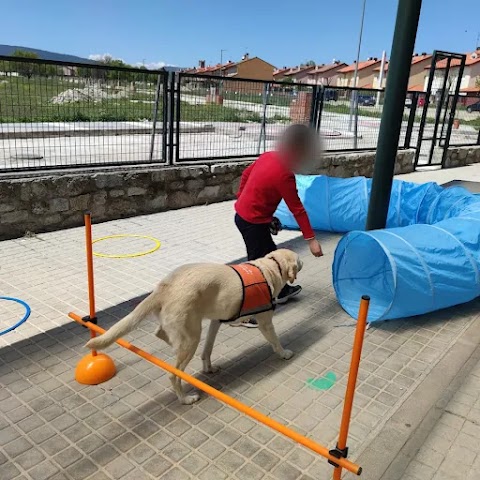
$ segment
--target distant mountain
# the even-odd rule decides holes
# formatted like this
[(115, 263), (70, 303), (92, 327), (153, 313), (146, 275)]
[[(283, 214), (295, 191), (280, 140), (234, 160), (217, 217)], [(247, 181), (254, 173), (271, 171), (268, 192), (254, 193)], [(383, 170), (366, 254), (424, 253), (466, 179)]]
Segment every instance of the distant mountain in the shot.
[[(63, 54), (37, 49), (28, 47), (5, 45), (0, 45), (0, 56), (11, 56), (17, 50), (22, 50), (32, 52), (38, 55), (38, 58), (45, 60), (56, 61), (91, 64), (95, 65), (101, 63), (96, 61), (89, 59), (67, 54)], [(182, 70), (182, 68), (173, 66), (166, 66), (161, 69), (170, 72), (176, 72)]]
[(63, 54), (42, 50), (28, 47), (5, 45), (0, 45), (0, 56), (10, 56), (17, 50), (22, 50), (32, 52), (38, 55), (39, 58), (44, 60), (59, 61), (78, 63), (97, 64), (98, 62), (88, 59), (76, 56), (75, 55)]

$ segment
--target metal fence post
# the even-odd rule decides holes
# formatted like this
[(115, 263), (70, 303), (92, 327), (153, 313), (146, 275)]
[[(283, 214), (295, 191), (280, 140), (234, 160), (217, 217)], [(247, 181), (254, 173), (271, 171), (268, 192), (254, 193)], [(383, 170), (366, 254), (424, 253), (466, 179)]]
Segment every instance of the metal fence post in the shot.
[(325, 87), (322, 85), (318, 91), (317, 100), (318, 105), (316, 115), (316, 120), (315, 127), (316, 131), (320, 134), (321, 122), (323, 113), (325, 94)]
[(169, 104), (168, 127), (168, 164), (173, 166), (174, 160), (174, 134), (175, 112), (175, 76), (173, 72), (169, 72), (169, 83), (168, 94)]
[(162, 113), (162, 160), (168, 164), (168, 135), (169, 113), (168, 88), (168, 74), (164, 73), (162, 77), (163, 98)]
[(309, 125), (312, 128), (316, 127), (315, 126), (318, 113), (318, 88), (315, 84), (312, 88), (312, 99), (310, 108)]
[(358, 92), (356, 89), (353, 93), (354, 97), (354, 141), (353, 146), (354, 150), (357, 150), (358, 146), (358, 125), (359, 103), (359, 97)]
[(267, 108), (271, 87), (271, 83), (265, 83), (264, 85), (262, 97), (263, 102), (262, 111), (262, 116), (261, 125), (258, 142), (257, 149), (257, 155), (260, 155), (261, 147), (263, 140), (263, 150), (265, 153), (266, 147), (266, 116)]
[[(446, 135), (443, 147), (442, 158), (442, 168), (444, 168), (447, 152), (450, 145), (450, 139), (452, 131), (454, 119), (456, 111), (460, 90), (461, 84), (461, 80), (463, 77), (464, 69), (465, 65), (465, 61), (463, 61), (460, 66), (455, 89), (452, 100), (453, 103), (450, 109)], [(447, 109), (448, 107), (448, 101), (447, 103)], [(443, 125), (442, 128), (443, 131)]]
[(151, 140), (149, 160), (151, 163), (153, 160), (154, 151), (155, 145), (155, 135), (158, 113), (159, 102), (160, 96), (160, 91), (162, 83), (161, 80), (162, 75), (160, 73), (157, 78), (157, 81), (155, 93), (154, 107), (152, 123), (152, 127)]
[(173, 87), (177, 86), (176, 91), (176, 100), (174, 112), (175, 124), (175, 155), (174, 162), (178, 162), (180, 155), (180, 130), (181, 126), (180, 122), (181, 118), (181, 75), (175, 76), (174, 72), (172, 75), (173, 79)]
[(413, 92), (412, 97), (412, 103), (408, 119), (407, 128), (404, 141), (404, 148), (409, 149), (410, 145), (416, 113), (419, 95), (418, 92)]

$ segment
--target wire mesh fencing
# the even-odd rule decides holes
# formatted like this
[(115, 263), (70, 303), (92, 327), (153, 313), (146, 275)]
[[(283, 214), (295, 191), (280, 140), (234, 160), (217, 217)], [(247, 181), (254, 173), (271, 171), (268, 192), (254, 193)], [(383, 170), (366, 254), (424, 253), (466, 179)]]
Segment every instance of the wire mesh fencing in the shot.
[[(453, 121), (453, 127), (451, 133), (449, 144), (453, 146), (467, 146), (480, 145), (480, 92), (468, 93), (461, 94), (457, 97), (457, 101), (455, 107), (455, 117)], [(452, 94), (449, 98), (450, 105), (454, 101), (455, 97)]]
[[(286, 85), (281, 83), (249, 80), (242, 80), (225, 77), (199, 76), (180, 74), (178, 81), (177, 131), (179, 131), (176, 161), (192, 161), (201, 159), (238, 158), (254, 156), (273, 148), (281, 132), (287, 124), (294, 122), (310, 122), (313, 100), (313, 87), (309, 85)], [(196, 131), (192, 131), (193, 126), (197, 127)]]
[(0, 57), (0, 170), (30, 169), (106, 165), (145, 162), (161, 162), (165, 160), (164, 143), (158, 135), (163, 129), (166, 73), (149, 71), (145, 69), (130, 69), (78, 64), (55, 63), (31, 59), (12, 59), (8, 57)]
[(323, 103), (320, 122), (320, 134), (324, 140), (324, 148), (329, 151), (363, 150), (376, 148), (383, 105), (384, 94), (382, 90), (342, 88), (338, 87), (326, 87), (323, 92)]
[[(372, 150), (377, 146), (385, 93), (381, 90), (242, 79), (231, 77), (169, 72), (95, 64), (74, 64), (22, 58), (0, 57), (0, 171), (141, 164), (161, 164), (190, 163), (239, 159), (256, 156), (275, 147), (282, 130), (291, 123), (307, 123), (316, 128), (326, 152)], [(454, 128), (452, 145), (478, 142), (478, 98), (469, 95), (460, 97), (458, 106), (459, 128)], [(421, 92), (407, 92), (399, 148), (406, 148), (416, 145), (425, 99)]]

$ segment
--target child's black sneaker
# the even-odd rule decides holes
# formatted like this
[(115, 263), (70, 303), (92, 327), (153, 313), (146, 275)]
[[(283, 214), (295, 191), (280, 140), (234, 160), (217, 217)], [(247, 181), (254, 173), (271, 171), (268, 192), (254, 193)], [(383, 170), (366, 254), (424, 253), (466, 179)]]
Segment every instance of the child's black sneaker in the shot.
[(294, 286), (286, 285), (282, 290), (276, 300), (277, 305), (278, 304), (285, 304), (288, 300), (297, 295), (301, 292), (302, 288), (302, 287), (298, 285)]

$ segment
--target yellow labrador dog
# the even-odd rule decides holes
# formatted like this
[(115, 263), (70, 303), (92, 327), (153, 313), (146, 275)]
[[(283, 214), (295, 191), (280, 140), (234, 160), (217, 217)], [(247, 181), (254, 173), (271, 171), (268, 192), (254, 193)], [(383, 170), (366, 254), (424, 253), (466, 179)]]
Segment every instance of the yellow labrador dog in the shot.
[[(89, 348), (103, 349), (134, 329), (147, 317), (151, 315), (155, 316), (159, 323), (156, 336), (168, 343), (176, 352), (176, 368), (184, 370), (194, 355), (201, 338), (202, 319), (211, 320), (202, 356), (204, 372), (211, 373), (216, 371), (211, 364), (211, 355), (215, 339), (222, 320), (236, 318), (244, 299), (244, 289), (237, 273), (230, 266), (215, 264), (191, 264), (178, 268), (157, 285), (155, 290), (148, 296), (130, 313), (102, 335), (91, 340), (85, 346)], [(259, 269), (263, 275), (270, 298), (275, 298), (287, 282), (293, 282), (303, 265), (298, 255), (290, 250), (280, 249), (269, 254), (265, 257), (248, 263)], [(273, 309), (255, 315), (260, 331), (279, 356), (284, 359), (290, 359), (294, 353), (284, 349), (281, 345), (272, 323)], [(186, 395), (182, 387), (180, 378), (172, 375), (170, 379), (180, 402), (184, 404), (192, 404), (200, 398), (197, 393)]]

